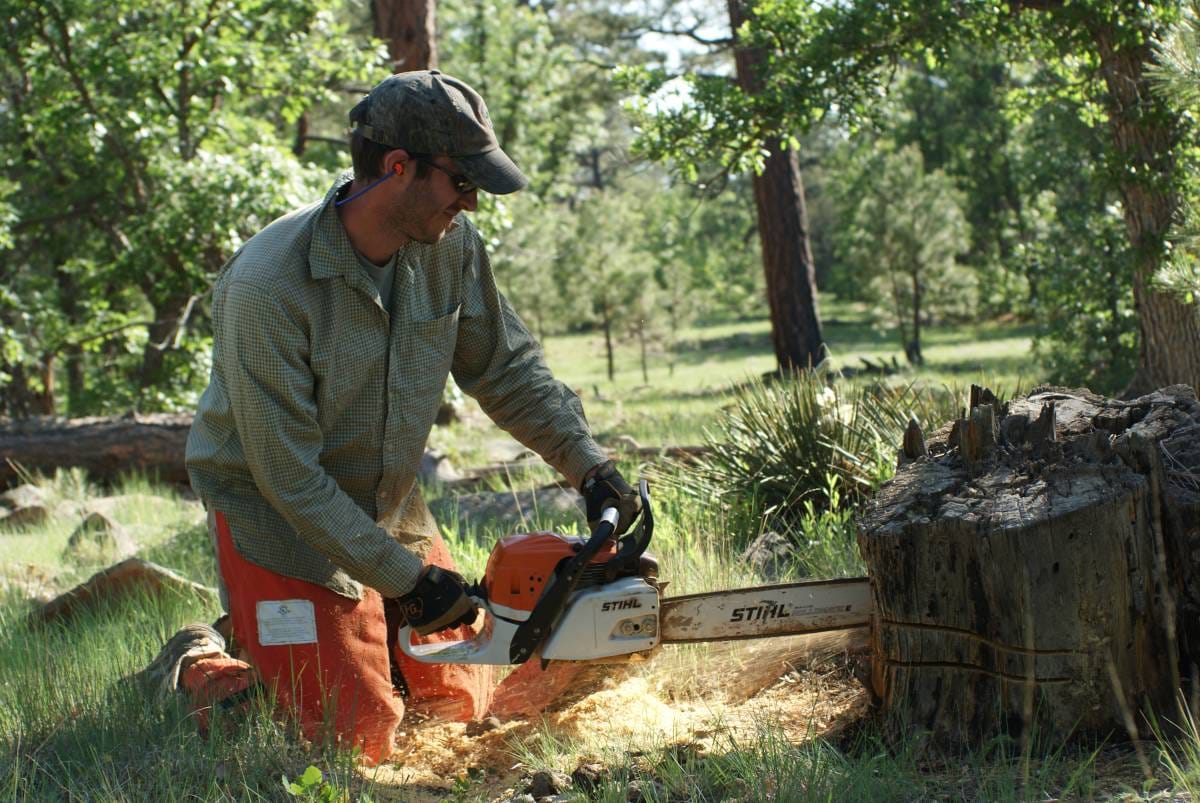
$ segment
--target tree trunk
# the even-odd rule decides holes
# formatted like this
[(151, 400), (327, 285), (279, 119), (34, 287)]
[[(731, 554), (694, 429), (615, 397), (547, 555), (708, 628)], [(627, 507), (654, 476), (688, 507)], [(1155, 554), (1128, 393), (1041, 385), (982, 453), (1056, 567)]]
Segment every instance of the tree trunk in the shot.
[[(803, 184), (796, 152), (776, 139), (769, 142), (764, 172), (752, 178), (772, 328), (773, 345), (780, 369), (806, 369), (818, 364), (823, 356), (823, 338), (817, 312), (815, 277)], [(759, 92), (765, 56), (760, 50), (738, 47), (734, 51), (739, 86), (747, 93)], [(732, 29), (735, 33), (752, 12), (752, 3), (745, 0), (727, 0)]]
[(58, 468), (81, 467), (99, 481), (114, 481), (122, 474), (140, 472), (156, 477), (164, 482), (185, 484), (189, 482), (184, 462), (186, 440), (192, 421), (191, 414), (155, 414), (141, 417), (61, 419), (34, 418), (0, 425), (0, 487), (11, 484), (18, 478), (13, 463), (26, 469), (51, 474)]
[(643, 376), (643, 383), (648, 386), (649, 385), (645, 321), (640, 320), (637, 329), (640, 351), (640, 359), (641, 369)]
[(1123, 44), (1130, 34), (1110, 26), (1094, 26), (1091, 32), (1097, 47), (1103, 77), (1108, 88), (1107, 111), (1115, 150), (1123, 167), (1118, 184), (1124, 216), (1135, 259), (1133, 283), (1135, 307), (1138, 313), (1141, 334), (1137, 371), (1126, 394), (1132, 396), (1166, 384), (1181, 383), (1200, 389), (1200, 307), (1152, 286), (1166, 252), (1166, 235), (1180, 204), (1176, 152), (1180, 142), (1182, 125), (1178, 115), (1152, 90), (1144, 69), (1153, 62), (1154, 37), (1144, 30), (1141, 44)]
[(436, 30), (436, 0), (372, 0), (371, 9), (375, 36), (386, 41), (394, 73), (417, 70), (433, 69), (437, 67)]
[(602, 305), (602, 323), (605, 343), (607, 363), (607, 373), (608, 379), (611, 383), (615, 378), (614, 364), (614, 358), (612, 337), (611, 333), (612, 325), (610, 309), (606, 300)]
[(889, 734), (902, 739), (922, 730), (951, 745), (980, 744), (1000, 733), (1025, 736), (1034, 731), (1050, 739), (1137, 731), (1147, 710), (1171, 716), (1181, 674), (1200, 659), (1197, 618), (1200, 607), (1200, 573), (1192, 556), (1200, 541), (1200, 405), (1189, 387), (1177, 385), (1131, 402), (1112, 401), (1087, 392), (1044, 388), (1001, 407), (988, 392), (973, 388), (970, 417), (943, 428), (930, 440), (928, 456), (901, 456), (902, 468), (881, 490), (862, 521), (859, 540), (873, 585), (872, 683)]
[(56, 388), (56, 355), (52, 352), (48, 352), (43, 355), (39, 365), (39, 372), (42, 386), (41, 399), (41, 405), (37, 411), (39, 415), (52, 416), (57, 413)]
[[(154, 321), (147, 326), (148, 339), (143, 349), (143, 357), (139, 377), (140, 388), (145, 389), (170, 380), (169, 373), (165, 370), (166, 354), (176, 347), (176, 340), (181, 328), (187, 325), (185, 317), (194, 301), (187, 291), (181, 289), (169, 295), (154, 295), (152, 287), (145, 287), (154, 312)], [(177, 266), (181, 274), (187, 269), (181, 262)]]
[(919, 366), (925, 364), (921, 348), (921, 310), (923, 298), (919, 274), (915, 270), (911, 276), (911, 281), (913, 297), (912, 314), (912, 327), (913, 335), (911, 341), (906, 347), (906, 356), (911, 364)]

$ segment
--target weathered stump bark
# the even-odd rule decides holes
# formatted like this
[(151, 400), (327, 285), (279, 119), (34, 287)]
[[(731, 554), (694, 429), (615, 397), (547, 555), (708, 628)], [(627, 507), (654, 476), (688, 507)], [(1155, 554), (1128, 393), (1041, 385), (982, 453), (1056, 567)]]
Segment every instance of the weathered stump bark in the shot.
[(97, 480), (113, 481), (121, 474), (140, 471), (169, 483), (189, 483), (184, 462), (186, 441), (192, 421), (191, 414), (155, 414), (135, 417), (62, 419), (40, 418), (9, 422), (0, 426), (0, 488), (12, 484), (17, 480), (16, 466), (51, 474), (59, 467), (81, 467)]
[(892, 735), (927, 731), (946, 744), (969, 744), (1001, 733), (1028, 734), (1030, 727), (1054, 737), (1137, 728), (1142, 710), (1171, 711), (1184, 674), (1200, 657), (1200, 406), (1189, 386), (1173, 386), (1130, 402), (1109, 400), (1089, 392), (1044, 388), (1006, 405), (976, 388), (966, 417), (943, 428), (928, 441), (928, 455), (919, 454), (917, 433), (909, 433), (895, 478), (882, 488), (861, 522), (859, 541), (873, 583), (872, 686)]

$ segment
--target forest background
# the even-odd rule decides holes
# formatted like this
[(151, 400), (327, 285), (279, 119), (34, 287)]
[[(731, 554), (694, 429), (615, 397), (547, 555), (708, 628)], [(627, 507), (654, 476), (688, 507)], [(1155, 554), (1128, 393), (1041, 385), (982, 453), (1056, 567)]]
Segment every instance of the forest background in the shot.
[[(235, 249), (275, 217), (320, 198), (348, 162), (345, 112), (375, 83), (398, 68), (434, 65), (473, 84), (487, 99), (500, 141), (533, 181), (526, 192), (482, 199), (474, 218), (487, 241), (499, 283), (545, 346), (550, 366), (582, 394), (599, 441), (655, 484), (655, 548), (677, 594), (863, 573), (854, 514), (896, 467), (896, 449), (911, 415), (928, 432), (962, 413), (964, 383), (983, 379), (1004, 397), (1046, 381), (1125, 396), (1175, 382), (1200, 385), (1196, 111), (1200, 104), (1200, 51), (1195, 3), (1027, 0), (637, 2), (481, 0), (436, 5), (429, 0), (0, 0), (0, 419), (192, 411), (209, 375), (211, 284)], [(182, 622), (215, 617), (216, 602), (168, 595), (112, 601), (60, 629), (29, 625), (29, 606), (46, 592), (61, 593), (113, 561), (109, 551), (72, 551), (83, 510), (108, 510), (140, 555), (211, 587), (217, 579), (200, 505), (136, 475), (97, 487), (80, 470), (20, 478), (44, 496), (42, 524), (23, 524), (6, 511), (0, 542), (0, 781), (14, 799), (267, 798), (320, 764), (356, 792), (363, 783), (348, 753), (324, 757), (294, 743), (265, 710), (229, 734), (202, 739), (180, 710), (146, 704), (144, 693), (118, 681), (147, 662)], [(907, 746), (884, 751), (873, 738), (818, 737), (806, 699), (835, 697), (844, 714), (863, 699), (847, 665), (783, 677), (802, 737), (769, 717), (755, 740), (717, 745), (703, 762), (680, 759), (673, 741), (616, 745), (615, 776), (595, 799), (628, 800), (634, 774), (653, 799), (742, 799), (804, 779), (812, 799), (1065, 799), (1106, 796), (1105, 785), (1152, 790), (1163, 768), (1170, 788), (1200, 794), (1200, 731), (1193, 725), (1181, 759), (1167, 743), (1128, 773), (1131, 755), (996, 741), (961, 768), (932, 766)], [(433, 482), (426, 489), (462, 571), (477, 577), (495, 540), (516, 528), (581, 529), (573, 495), (561, 510), (535, 504), (532, 517), (464, 516), (467, 495)], [(630, 676), (676, 702), (719, 700), (738, 650), (671, 650)], [(398, 764), (441, 774), (439, 779), (370, 779), (406, 799), (491, 799), (516, 781), (410, 756)], [(570, 769), (597, 749), (538, 727), (533, 734), (504, 731), (503, 767)], [(461, 468), (508, 460), (514, 445), (469, 414), (430, 439)], [(549, 467), (504, 468), (479, 495), (531, 499), (553, 479)], [(702, 461), (647, 465), (620, 434), (645, 442), (707, 445)], [(772, 578), (744, 556), (761, 534), (785, 542), (787, 559)], [(784, 382), (745, 381), (829, 358), (831, 366)], [(611, 709), (623, 713), (659, 699), (648, 690)]]
[[(824, 357), (818, 296), (857, 304), (911, 365), (923, 362), (922, 336), (931, 324), (986, 320), (1026, 324), (1033, 335), (1026, 376), (1108, 392), (1200, 378), (1195, 260), (1188, 236), (1188, 202), (1196, 183), (1194, 10), (1173, 2), (1137, 4), (1012, 2), (840, 4), (772, 2), (717, 4), (467, 2), (434, 5), (360, 0), (206, 0), (202, 2), (5, 2), (0, 111), (0, 415), (101, 414), (192, 409), (208, 378), (208, 294), (219, 268), (244, 240), (276, 216), (320, 197), (337, 171), (346, 167), (345, 110), (397, 63), (379, 34), (389, 15), (423, 13), (434, 64), (476, 86), (488, 100), (500, 140), (533, 180), (526, 193), (482, 200), (476, 220), (488, 240), (500, 283), (537, 335), (602, 333), (610, 382), (615, 345), (632, 341), (642, 359), (674, 367), (689, 324), (771, 320), (777, 364), (803, 366)], [(784, 195), (771, 165), (783, 165)]]

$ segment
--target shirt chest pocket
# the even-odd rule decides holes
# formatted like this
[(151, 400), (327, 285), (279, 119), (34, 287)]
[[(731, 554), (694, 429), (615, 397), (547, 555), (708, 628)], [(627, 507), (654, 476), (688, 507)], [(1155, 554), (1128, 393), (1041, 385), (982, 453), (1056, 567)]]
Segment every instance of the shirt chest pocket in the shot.
[(424, 430), (432, 426), (452, 363), (456, 344), (461, 304), (451, 312), (431, 320), (395, 322), (392, 346), (392, 362), (389, 373), (389, 386), (393, 402), (392, 411), (402, 415), (406, 426)]

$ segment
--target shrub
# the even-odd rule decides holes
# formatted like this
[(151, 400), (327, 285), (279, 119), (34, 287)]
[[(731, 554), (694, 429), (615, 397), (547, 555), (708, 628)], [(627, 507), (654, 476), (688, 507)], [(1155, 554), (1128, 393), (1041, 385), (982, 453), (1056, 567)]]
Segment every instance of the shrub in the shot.
[[(715, 428), (704, 433), (710, 453), (702, 463), (672, 473), (693, 494), (728, 505), (750, 508), (755, 514), (791, 523), (806, 510), (822, 510), (857, 501), (891, 477), (905, 427), (914, 416), (927, 432), (930, 426), (952, 416), (954, 397), (948, 390), (922, 387), (912, 383), (894, 388), (882, 383), (851, 385), (835, 382), (832, 373), (822, 369), (793, 373), (771, 381), (753, 380), (738, 389)], [(841, 494), (830, 494), (830, 487), (841, 488)], [(837, 477), (836, 485), (830, 482), (830, 475)]]

